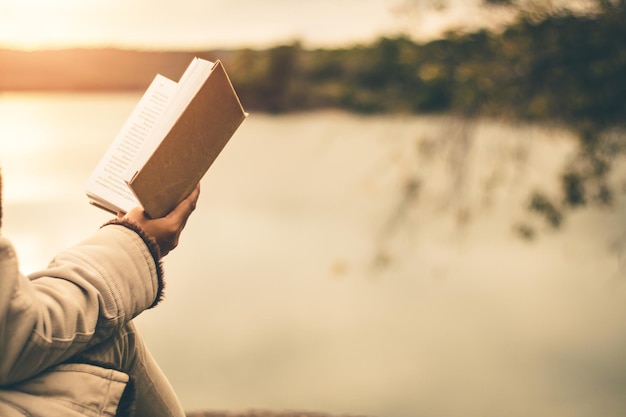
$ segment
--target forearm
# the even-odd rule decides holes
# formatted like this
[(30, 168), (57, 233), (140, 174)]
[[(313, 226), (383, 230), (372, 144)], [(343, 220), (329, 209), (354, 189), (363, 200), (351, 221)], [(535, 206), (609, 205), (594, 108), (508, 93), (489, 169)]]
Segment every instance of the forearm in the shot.
[[(47, 268), (26, 278), (15, 272), (15, 276), (2, 276), (2, 291), (9, 290), (12, 297), (1, 296), (0, 317), (4, 323), (0, 329), (0, 384), (8, 384), (24, 379), (68, 358), (106, 338), (137, 315), (157, 302), (162, 288), (160, 267), (157, 256), (137, 233), (121, 225), (107, 225), (83, 242), (58, 254)], [(2, 270), (3, 275), (11, 275), (7, 271)], [(12, 281), (12, 288), (5, 286)]]

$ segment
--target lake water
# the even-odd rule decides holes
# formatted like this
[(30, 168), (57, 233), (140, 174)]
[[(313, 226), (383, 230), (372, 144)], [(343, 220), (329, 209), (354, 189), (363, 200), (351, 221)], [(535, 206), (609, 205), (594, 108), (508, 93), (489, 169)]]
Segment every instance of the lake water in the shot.
[[(571, 215), (561, 231), (550, 231), (525, 211), (524, 205), (532, 189), (555, 190), (554, 176), (573, 153), (573, 139), (566, 131), (555, 128), (504, 125), (486, 121), (469, 124), (450, 117), (362, 117), (336, 112), (320, 112), (283, 116), (251, 114), (203, 180), (199, 205), (182, 237), (180, 247), (164, 260), (168, 285), (164, 304), (138, 318), (139, 328), (188, 409), (236, 410), (258, 408), (307, 410), (386, 417), (619, 416), (626, 410), (626, 291), (623, 258), (625, 231), (624, 200), (620, 197), (613, 208), (583, 210)], [(25, 273), (43, 266), (58, 250), (79, 240), (110, 217), (87, 203), (82, 184), (139, 98), (133, 94), (74, 95), (0, 94), (0, 158), (5, 180), (5, 234), (16, 243)], [(540, 232), (534, 241), (521, 240), (513, 231), (516, 225), (529, 220)]]

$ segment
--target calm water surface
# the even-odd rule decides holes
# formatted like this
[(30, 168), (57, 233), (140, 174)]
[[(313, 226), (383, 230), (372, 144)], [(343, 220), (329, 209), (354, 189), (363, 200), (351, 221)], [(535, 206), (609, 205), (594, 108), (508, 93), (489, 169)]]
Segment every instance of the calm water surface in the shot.
[[(513, 226), (528, 217), (522, 207), (531, 189), (557, 187), (551, 179), (574, 149), (567, 131), (484, 122), (468, 125), (448, 117), (359, 117), (331, 111), (285, 116), (250, 115), (203, 181), (200, 203), (182, 238), (180, 247), (165, 259), (167, 290), (165, 303), (137, 320), (145, 337), (188, 409), (235, 409), (262, 408), (310, 410), (395, 417), (598, 416), (618, 416), (626, 409), (626, 291), (622, 253), (625, 221), (623, 200), (607, 211), (591, 210), (574, 214), (561, 232), (543, 231), (535, 242), (522, 241), (512, 233)], [(108, 215), (88, 205), (83, 190), (84, 181), (136, 102), (137, 95), (4, 95), (0, 95), (0, 157), (5, 179), (5, 234), (16, 243), (26, 273), (44, 265), (58, 250), (77, 241), (108, 219)]]

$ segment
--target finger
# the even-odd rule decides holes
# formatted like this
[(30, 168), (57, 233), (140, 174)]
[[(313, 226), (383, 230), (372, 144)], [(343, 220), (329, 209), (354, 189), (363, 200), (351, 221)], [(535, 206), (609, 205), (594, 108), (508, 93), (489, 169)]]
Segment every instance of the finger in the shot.
[(200, 191), (200, 183), (198, 183), (194, 189), (186, 199), (192, 200), (194, 203), (194, 205), (197, 201), (199, 197)]
[(199, 183), (189, 195), (188, 197), (181, 201), (175, 209), (166, 216), (171, 219), (183, 224), (185, 223), (187, 219), (195, 209), (199, 196), (200, 188)]
[(130, 210), (124, 215), (122, 219), (139, 222), (144, 219), (145, 219), (145, 213), (143, 208), (139, 206), (136, 206)]

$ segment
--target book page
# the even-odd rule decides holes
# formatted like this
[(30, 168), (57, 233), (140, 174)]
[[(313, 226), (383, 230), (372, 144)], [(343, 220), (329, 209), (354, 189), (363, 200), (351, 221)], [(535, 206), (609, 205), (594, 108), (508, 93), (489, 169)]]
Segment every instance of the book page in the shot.
[(157, 134), (164, 136), (167, 134), (185, 108), (189, 105), (190, 101), (194, 98), (211, 72), (214, 65), (213, 62), (198, 58), (195, 58), (192, 62), (179, 81), (177, 91), (170, 104), (170, 108), (163, 119), (162, 123), (159, 127)]
[(86, 191), (88, 196), (97, 203), (113, 211), (126, 211), (139, 204), (125, 182), (124, 177), (128, 170), (142, 150), (155, 125), (170, 102), (177, 83), (161, 75), (157, 75), (150, 85), (87, 181)]
[(146, 138), (146, 144), (137, 155), (134, 161), (129, 167), (124, 177), (125, 181), (130, 181), (135, 174), (145, 163), (150, 157), (153, 152), (170, 130), (180, 116), (183, 111), (200, 89), (212, 70), (214, 63), (200, 58), (194, 58), (181, 77), (175, 88), (173, 88), (170, 101), (152, 130), (148, 138)]

